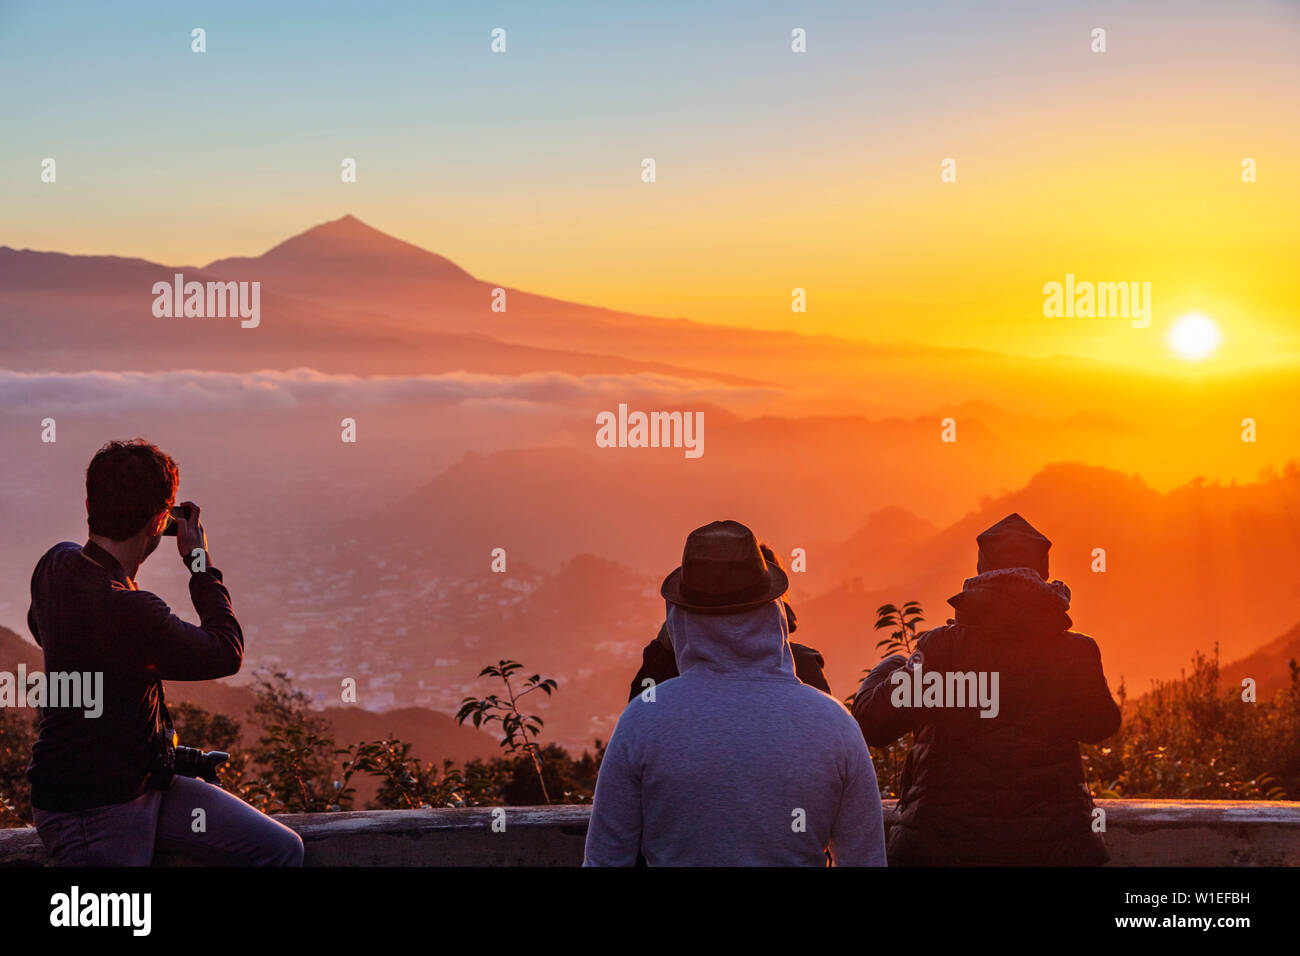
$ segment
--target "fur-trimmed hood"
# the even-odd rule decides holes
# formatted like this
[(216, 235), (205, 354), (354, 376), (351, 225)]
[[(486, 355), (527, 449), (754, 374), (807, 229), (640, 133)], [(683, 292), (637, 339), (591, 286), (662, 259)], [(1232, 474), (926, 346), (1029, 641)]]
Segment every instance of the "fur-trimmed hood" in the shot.
[(982, 573), (965, 580), (962, 591), (948, 600), (956, 610), (955, 623), (1010, 639), (1061, 633), (1069, 630), (1072, 623), (1068, 613), (1070, 602), (1070, 589), (1058, 579), (1047, 583), (1035, 570), (1027, 568), (1006, 568)]

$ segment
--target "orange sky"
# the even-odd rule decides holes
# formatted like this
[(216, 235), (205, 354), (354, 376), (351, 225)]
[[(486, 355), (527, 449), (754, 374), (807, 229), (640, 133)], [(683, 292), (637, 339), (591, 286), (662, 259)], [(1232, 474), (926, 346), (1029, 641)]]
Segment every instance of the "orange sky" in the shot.
[[(1183, 371), (1163, 341), (1168, 322), (1189, 310), (1213, 315), (1225, 333), (1216, 368), (1300, 355), (1296, 263), (1300, 261), (1300, 127), (1300, 17), (1295, 6), (1262, 0), (1236, 4), (1016, 4), (977, 14), (964, 6), (887, 4), (858, 12), (814, 4), (805, 12), (812, 45), (803, 58), (788, 52), (788, 17), (757, 13), (729, 20), (720, 34), (597, 10), (517, 21), (518, 46), (497, 61), (440, 20), (436, 58), (385, 25), (323, 20), (307, 38), (290, 31), (271, 54), (235, 10), (216, 23), (221, 60), (175, 50), (165, 17), (130, 23), (82, 10), (115, 51), (113, 83), (67, 89), (102, 53), (61, 48), (56, 27), (20, 4), (7, 35), (28, 37), (22, 48), (0, 39), (0, 72), (20, 109), (0, 169), (12, 189), (3, 243), (69, 252), (132, 255), (181, 265), (261, 252), (290, 235), (346, 213), (451, 258), (479, 277), (540, 293), (647, 314), (1044, 355), (1066, 352)], [(1044, 319), (1041, 286), (1069, 273), (1093, 281), (1150, 281), (1156, 317), (1147, 331), (1104, 319)], [(356, 70), (325, 78), (317, 67), (332, 49), (358, 58)], [(48, 154), (61, 160), (58, 185), (40, 184), (31, 163)], [(339, 182), (339, 157), (358, 158), (358, 183)], [(1095, 25), (1109, 29), (1107, 53), (1088, 48)], [(792, 288), (807, 289), (808, 313), (790, 312)], [(939, 162), (954, 157), (958, 181), (941, 183)], [(1257, 160), (1258, 182), (1241, 182), (1242, 158)], [(658, 162), (656, 183), (639, 181), (645, 156)], [(155, 68), (162, 63), (172, 80), (160, 93)]]

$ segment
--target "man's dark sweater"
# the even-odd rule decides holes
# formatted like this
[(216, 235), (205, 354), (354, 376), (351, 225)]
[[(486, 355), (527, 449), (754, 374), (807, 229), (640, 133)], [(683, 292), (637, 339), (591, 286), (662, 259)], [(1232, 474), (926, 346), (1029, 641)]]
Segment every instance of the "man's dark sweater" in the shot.
[(49, 811), (72, 811), (128, 801), (143, 793), (153, 752), (152, 738), (158, 728), (161, 680), (207, 680), (236, 674), (242, 664), (244, 639), (219, 571), (212, 567), (190, 574), (189, 591), (201, 623), (198, 627), (179, 619), (157, 595), (139, 589), (113, 556), (92, 542), (83, 546), (63, 541), (39, 560), (31, 582), (32, 604), (27, 618), (31, 633), (43, 650), (46, 672), (102, 672), (104, 704), (101, 716), (89, 719), (80, 708), (45, 708), (28, 772), (34, 808)]

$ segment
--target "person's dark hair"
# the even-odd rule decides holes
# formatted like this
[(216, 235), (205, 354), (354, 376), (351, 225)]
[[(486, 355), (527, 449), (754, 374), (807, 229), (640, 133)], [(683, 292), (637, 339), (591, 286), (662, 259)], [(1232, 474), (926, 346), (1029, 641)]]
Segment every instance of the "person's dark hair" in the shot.
[(129, 539), (140, 531), (162, 511), (173, 506), (179, 479), (178, 468), (172, 458), (151, 443), (139, 438), (129, 441), (111, 441), (99, 449), (87, 467), (86, 480), (88, 521), (90, 532), (118, 541)]

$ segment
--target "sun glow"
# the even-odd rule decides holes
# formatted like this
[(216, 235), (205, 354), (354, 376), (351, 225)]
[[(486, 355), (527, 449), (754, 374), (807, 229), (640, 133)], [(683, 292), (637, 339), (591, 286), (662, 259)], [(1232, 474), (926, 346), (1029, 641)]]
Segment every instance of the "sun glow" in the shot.
[(1212, 318), (1199, 313), (1191, 313), (1180, 317), (1173, 322), (1168, 333), (1168, 342), (1173, 351), (1183, 359), (1197, 361), (1207, 358), (1217, 350), (1222, 337), (1218, 326)]

